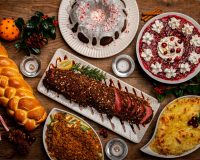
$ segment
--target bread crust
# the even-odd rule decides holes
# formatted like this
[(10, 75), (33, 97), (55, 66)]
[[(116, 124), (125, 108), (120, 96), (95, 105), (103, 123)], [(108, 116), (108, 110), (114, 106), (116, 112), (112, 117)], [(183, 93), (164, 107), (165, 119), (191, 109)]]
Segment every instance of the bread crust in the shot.
[(36, 98), (33, 94), (33, 90), (32, 89), (26, 81), (24, 80), (22, 75), (21, 75), (15, 62), (8, 58), (7, 52), (0, 42), (0, 105), (6, 108), (8, 114), (16, 120), (18, 124), (24, 126), (26, 130), (30, 131), (34, 130), (37, 126), (45, 120), (47, 116), (47, 114), (44, 108)]

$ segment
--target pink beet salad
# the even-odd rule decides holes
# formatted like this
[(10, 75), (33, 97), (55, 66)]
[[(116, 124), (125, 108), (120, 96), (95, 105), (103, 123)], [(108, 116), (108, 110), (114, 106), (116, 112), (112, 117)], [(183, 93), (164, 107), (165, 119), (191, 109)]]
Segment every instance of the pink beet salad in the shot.
[(193, 73), (200, 63), (200, 30), (196, 27), (190, 22), (184, 18), (174, 15), (170, 15), (154, 21), (145, 29), (139, 42), (139, 54), (143, 64), (146, 70), (147, 70), (152, 74), (157, 77), (165, 80), (169, 80), (173, 81), (182, 79)]

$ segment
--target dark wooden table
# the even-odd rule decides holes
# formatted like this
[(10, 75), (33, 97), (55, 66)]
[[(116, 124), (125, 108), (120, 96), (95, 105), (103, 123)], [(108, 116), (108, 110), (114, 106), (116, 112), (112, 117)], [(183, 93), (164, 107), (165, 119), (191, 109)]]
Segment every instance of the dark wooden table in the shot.
[[(93, 59), (85, 57), (80, 55), (74, 51), (66, 44), (61, 35), (59, 29), (57, 29), (57, 38), (53, 41), (49, 41), (49, 44), (42, 49), (42, 53), (39, 57), (42, 61), (42, 71), (37, 78), (26, 78), (27, 82), (31, 85), (36, 95), (48, 112), (53, 108), (56, 107), (69, 111), (69, 109), (41, 94), (36, 89), (39, 81), (46, 68), (54, 53), (58, 48), (62, 48), (70, 52), (107, 72), (113, 74), (111, 67), (111, 63), (115, 56), (109, 58), (103, 59)], [(0, 0), (0, 18), (7, 17), (15, 17), (13, 18), (22, 17), (27, 20), (35, 11), (39, 10), (51, 16), (57, 16), (59, 7), (61, 1), (59, 0)], [(137, 0), (140, 12), (148, 11), (153, 9), (159, 7), (165, 12), (171, 11), (184, 13), (194, 18), (198, 22), (200, 23), (200, 1), (194, 0), (180, 0), (175, 4), (168, 6), (159, 0)], [(8, 143), (4, 141), (0, 142), (0, 159), (48, 159), (42, 144), (42, 134), (43, 124), (32, 133), (37, 136), (37, 140), (32, 146), (29, 155), (25, 156), (21, 156), (14, 152), (13, 146)], [(136, 36), (132, 43), (122, 52), (128, 54), (135, 59), (136, 63), (136, 69), (132, 75), (128, 78), (123, 78), (122, 80), (135, 87), (153, 96), (152, 90), (152, 86), (150, 80), (142, 70), (139, 65), (136, 59), (136, 54), (135, 49), (137, 36), (142, 27), (145, 23), (140, 21), (140, 25)], [(128, 155), (126, 158), (127, 160), (146, 159), (157, 159), (143, 153), (139, 150), (142, 146), (148, 142), (152, 135), (154, 131), (155, 124), (157, 120), (158, 115), (164, 106), (175, 97), (168, 97), (162, 104), (156, 116), (150, 126), (140, 144), (135, 144), (127, 140), (124, 140), (128, 143), (129, 151)], [(14, 43), (2, 42), (6, 47), (9, 53), (9, 56), (19, 65), (20, 62), (25, 54), (23, 51), (17, 52), (14, 47)], [(10, 128), (18, 127), (17, 125), (11, 118), (6, 116), (4, 109), (0, 108), (0, 112), (5, 118)], [(188, 156), (181, 158), (182, 159), (200, 159), (200, 153), (198, 149), (197, 151)], [(109, 134), (108, 138), (104, 139), (102, 138), (103, 145), (105, 146), (106, 142), (115, 137), (123, 138), (110, 131), (107, 133)], [(97, 132), (103, 127), (93, 122), (88, 119), (83, 117), (83, 118), (93, 126)], [(0, 125), (0, 131), (3, 131), (3, 129)]]

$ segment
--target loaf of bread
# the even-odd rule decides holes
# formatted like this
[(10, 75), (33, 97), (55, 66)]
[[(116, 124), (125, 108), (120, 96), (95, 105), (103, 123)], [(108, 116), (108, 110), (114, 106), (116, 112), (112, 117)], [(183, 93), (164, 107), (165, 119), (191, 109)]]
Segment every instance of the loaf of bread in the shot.
[(47, 115), (44, 108), (42, 107), (40, 103), (33, 94), (33, 90), (23, 78), (23, 77), (20, 73), (17, 66), (14, 61), (11, 60), (8, 56), (7, 52), (0, 42), (0, 106), (6, 107), (7, 113), (17, 121), (17, 123), (25, 127), (26, 130), (30, 131), (35, 129), (39, 124), (45, 120)]

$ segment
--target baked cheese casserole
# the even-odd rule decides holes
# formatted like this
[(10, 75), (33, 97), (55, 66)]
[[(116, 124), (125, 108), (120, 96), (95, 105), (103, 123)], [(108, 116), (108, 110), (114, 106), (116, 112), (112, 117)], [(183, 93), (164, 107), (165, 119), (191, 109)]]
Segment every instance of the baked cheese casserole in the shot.
[(200, 144), (200, 125), (199, 125), (195, 127), (189, 124), (188, 122), (190, 122), (192, 117), (198, 117), (199, 119), (200, 109), (200, 97), (184, 97), (179, 99), (178, 99), (167, 105), (160, 118), (159, 119), (157, 131), (155, 138), (152, 142), (151, 141), (150, 148), (155, 152), (165, 155), (179, 155), (192, 149), (195, 147)]

